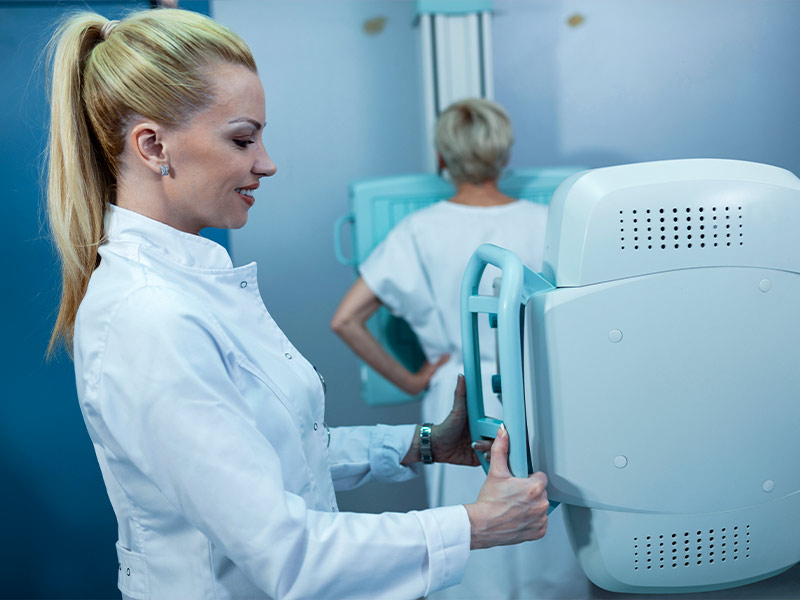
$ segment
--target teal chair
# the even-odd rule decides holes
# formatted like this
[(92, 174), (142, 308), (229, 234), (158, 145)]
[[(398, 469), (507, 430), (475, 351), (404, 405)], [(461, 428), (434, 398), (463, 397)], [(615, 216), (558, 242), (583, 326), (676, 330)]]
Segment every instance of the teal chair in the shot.
[[(358, 267), (399, 221), (411, 213), (454, 195), (454, 185), (436, 174), (414, 174), (359, 180), (351, 183), (349, 193), (349, 213), (339, 218), (334, 225), (334, 248), (337, 259), (344, 265), (351, 266), (358, 272)], [(548, 205), (554, 191), (564, 179), (584, 168), (576, 167), (557, 167), (553, 168), (530, 168), (509, 171), (498, 183), (499, 189), (509, 196)], [(392, 355), (411, 371), (416, 371), (424, 361), (425, 357), (415, 336), (405, 321), (392, 315), (386, 308), (381, 307), (367, 323), (368, 329)], [(361, 363), (362, 396), (367, 404), (377, 406), (407, 403), (421, 399), (421, 395), (413, 396), (404, 393), (365, 364)], [(346, 256), (344, 249), (345, 226), (349, 225), (351, 256)]]

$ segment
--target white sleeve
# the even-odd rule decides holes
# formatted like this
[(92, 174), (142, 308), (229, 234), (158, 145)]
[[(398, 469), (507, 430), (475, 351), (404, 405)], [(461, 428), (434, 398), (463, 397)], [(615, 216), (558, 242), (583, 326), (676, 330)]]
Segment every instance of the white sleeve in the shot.
[(423, 328), (431, 318), (437, 318), (435, 304), (426, 272), (413, 236), (412, 221), (408, 217), (398, 224), (359, 267), (359, 273), (368, 287), (394, 315), (404, 318), (414, 329)]
[(280, 455), (256, 426), (253, 415), (236, 384), (236, 354), (223, 333), (201, 307), (174, 301), (174, 293), (148, 288), (133, 294), (119, 309), (108, 332), (103, 361), (93, 379), (92, 403), (84, 407), (94, 434), (118, 460), (131, 463), (191, 525), (203, 533), (272, 598), (417, 598), (460, 581), (469, 551), (469, 522), (463, 506), (403, 514), (390, 512), (380, 515), (311, 511), (302, 498), (284, 490)]
[(337, 490), (352, 489), (372, 480), (398, 482), (410, 479), (419, 473), (419, 463), (407, 468), (399, 463), (409, 450), (416, 426), (412, 425), (393, 426), (377, 425), (378, 426), (346, 427), (332, 428), (329, 456), (333, 481)]

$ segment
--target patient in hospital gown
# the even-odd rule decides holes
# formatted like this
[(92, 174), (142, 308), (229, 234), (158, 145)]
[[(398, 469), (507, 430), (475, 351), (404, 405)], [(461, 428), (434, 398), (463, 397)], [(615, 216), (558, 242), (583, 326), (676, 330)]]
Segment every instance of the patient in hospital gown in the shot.
[[(461, 278), (472, 253), (481, 243), (493, 243), (513, 251), (531, 269), (541, 272), (547, 211), (545, 206), (504, 196), (495, 184), (508, 159), (512, 138), (510, 121), (501, 106), (485, 100), (471, 99), (452, 104), (438, 119), (435, 140), (440, 159), (456, 186), (456, 196), (413, 213), (398, 224), (360, 267), (361, 276), (342, 301), (331, 326), (362, 359), (403, 390), (415, 394), (427, 388), (421, 407), (423, 422), (440, 422), (449, 412), (458, 373), (462, 372), (459, 299)], [(547, 534), (542, 540), (472, 552), (463, 583), (433, 595), (436, 600), (521, 598), (526, 599), (589, 598), (590, 586), (571, 551), (560, 509), (550, 515)], [(419, 371), (413, 374), (390, 356), (371, 335), (364, 324), (382, 304), (407, 321), (419, 339), (427, 360)], [(426, 466), (427, 499), (432, 507), (472, 502), (486, 477), (482, 469), (440, 464)], [(490, 388), (490, 376), (496, 372), (495, 336), (484, 314), (479, 321), (484, 401), (487, 415), (502, 418), (502, 405)], [(480, 294), (492, 295), (492, 282), (500, 271), (488, 266), (481, 282)]]

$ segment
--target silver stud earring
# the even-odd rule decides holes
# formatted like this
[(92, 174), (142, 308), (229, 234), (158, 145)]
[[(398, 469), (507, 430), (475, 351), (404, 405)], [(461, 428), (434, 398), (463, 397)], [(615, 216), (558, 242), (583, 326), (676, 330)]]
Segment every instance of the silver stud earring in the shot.
[(167, 165), (161, 165), (160, 168), (162, 177), (163, 176), (167, 176), (169, 173), (169, 166)]

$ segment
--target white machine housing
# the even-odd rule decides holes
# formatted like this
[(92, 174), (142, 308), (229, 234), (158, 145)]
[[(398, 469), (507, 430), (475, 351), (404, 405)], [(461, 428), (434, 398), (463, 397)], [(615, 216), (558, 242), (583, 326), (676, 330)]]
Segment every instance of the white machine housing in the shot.
[(655, 593), (711, 590), (746, 584), (781, 572), (800, 561), (800, 376), (797, 347), (800, 336), (800, 180), (784, 169), (741, 161), (700, 159), (654, 162), (598, 169), (573, 175), (558, 188), (551, 202), (543, 274), (557, 288), (531, 297), (524, 308), (523, 377), (531, 467), (549, 474), (549, 498), (561, 502), (574, 550), (587, 575), (599, 586), (612, 591)]

